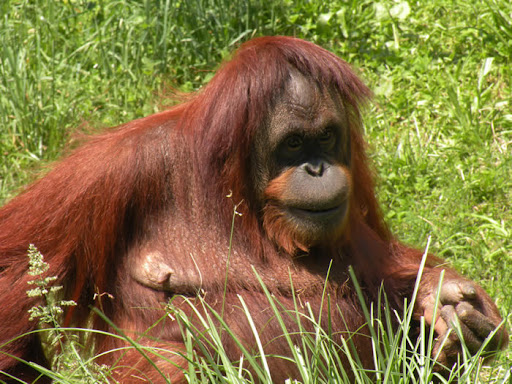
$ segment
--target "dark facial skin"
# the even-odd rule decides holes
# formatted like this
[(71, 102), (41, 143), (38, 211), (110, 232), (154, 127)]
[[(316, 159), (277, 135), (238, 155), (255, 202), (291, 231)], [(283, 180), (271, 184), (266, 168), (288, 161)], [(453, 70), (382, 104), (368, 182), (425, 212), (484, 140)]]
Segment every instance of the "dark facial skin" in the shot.
[[(348, 169), (350, 160), (350, 143), (347, 118), (342, 103), (327, 90), (321, 90), (299, 73), (294, 73), (277, 103), (269, 121), (266, 137), (257, 139), (259, 165), (256, 176), (258, 192), (265, 205), (269, 200), (280, 207), (287, 223), (295, 231), (308, 237), (308, 242), (313, 244), (328, 238), (332, 240), (333, 232), (339, 232), (346, 220), (351, 186)], [(269, 185), (280, 183), (278, 194), (268, 192)]]

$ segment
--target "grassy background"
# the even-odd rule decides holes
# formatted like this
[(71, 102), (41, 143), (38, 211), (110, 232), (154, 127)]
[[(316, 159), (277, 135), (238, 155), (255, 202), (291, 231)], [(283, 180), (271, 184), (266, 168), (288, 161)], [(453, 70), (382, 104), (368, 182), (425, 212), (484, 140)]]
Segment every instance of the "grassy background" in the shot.
[(219, 62), (242, 41), (254, 36), (269, 34), (296, 35), (321, 45), (349, 61), (376, 93), (375, 103), (367, 112), (365, 128), (378, 179), (379, 197), (389, 224), (400, 239), (421, 249), (432, 236), (432, 249), (467, 276), (480, 282), (496, 300), (504, 316), (512, 312), (512, 69), (512, 4), (507, 0), (469, 1), (435, 0), (427, 2), (314, 0), (250, 1), (232, 0), (4, 0), (0, 4), (0, 201), (5, 202), (47, 162), (56, 159), (86, 122), (93, 127), (111, 126), (155, 112), (161, 107), (170, 84), (184, 91), (197, 89), (209, 79)]

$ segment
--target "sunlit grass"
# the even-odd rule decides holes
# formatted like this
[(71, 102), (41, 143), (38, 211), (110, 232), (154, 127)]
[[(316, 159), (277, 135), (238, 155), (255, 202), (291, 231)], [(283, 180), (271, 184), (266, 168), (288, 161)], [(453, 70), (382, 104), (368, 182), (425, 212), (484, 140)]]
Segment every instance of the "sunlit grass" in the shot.
[[(106, 336), (124, 340), (125, 346), (103, 354), (115, 353), (119, 355), (134, 349), (165, 382), (170, 382), (165, 374), (153, 360), (166, 361), (173, 366), (172, 354), (179, 355), (186, 362), (180, 367), (189, 383), (274, 383), (268, 359), (287, 361), (297, 367), (298, 377), (289, 383), (393, 383), (410, 384), (435, 382), (442, 383), (506, 383), (510, 378), (510, 367), (496, 360), (483, 364), (483, 351), (493, 335), (492, 333), (473, 357), (463, 344), (460, 364), (452, 369), (440, 370), (436, 362), (437, 356), (433, 351), (436, 339), (433, 328), (428, 328), (422, 319), (418, 331), (414, 330), (414, 308), (405, 300), (403, 312), (392, 310), (387, 303), (385, 292), (381, 290), (377, 303), (367, 303), (354, 273), (350, 270), (351, 286), (356, 293), (366, 320), (366, 329), (354, 330), (350, 333), (334, 333), (323, 326), (325, 313), (300, 300), (292, 290), (294, 307), (283, 305), (266, 287), (255, 271), (268, 305), (269, 320), (277, 322), (282, 332), (282, 342), (290, 352), (284, 356), (267, 353), (268, 345), (261, 339), (266, 327), (254, 323), (252, 313), (242, 296), (238, 296), (242, 322), (246, 320), (255, 344), (251, 350), (224, 321), (223, 315), (212, 307), (203, 296), (190, 300), (184, 296), (182, 305), (175, 306), (172, 299), (162, 313), (162, 319), (168, 317), (180, 326), (185, 348), (183, 351), (172, 351), (145, 345), (144, 334), (134, 337), (121, 330), (98, 310), (93, 311), (116, 331)], [(116, 366), (98, 365), (85, 340), (99, 331), (60, 327), (61, 302), (55, 299), (57, 290), (51, 287), (52, 277), (40, 277), (48, 268), (41, 254), (33, 247), (29, 253), (33, 281), (46, 304), (38, 306), (31, 314), (40, 321), (40, 338), (45, 341), (45, 352), (51, 364), (51, 370), (33, 363), (27, 363), (57, 383), (108, 383)], [(352, 339), (359, 332), (370, 339), (374, 353), (372, 366), (363, 366)], [(326, 316), (332, 316), (340, 310), (326, 293), (321, 301), (331, 309)], [(239, 351), (239, 360), (231, 360), (225, 347), (229, 339)], [(414, 302), (421, 282), (427, 246), (410, 302)], [(133, 370), (133, 375), (143, 378), (145, 373)], [(462, 334), (456, 326), (454, 332)], [(444, 273), (440, 274), (441, 285)], [(437, 293), (436, 304), (440, 300)], [(244, 335), (245, 340), (252, 339)]]

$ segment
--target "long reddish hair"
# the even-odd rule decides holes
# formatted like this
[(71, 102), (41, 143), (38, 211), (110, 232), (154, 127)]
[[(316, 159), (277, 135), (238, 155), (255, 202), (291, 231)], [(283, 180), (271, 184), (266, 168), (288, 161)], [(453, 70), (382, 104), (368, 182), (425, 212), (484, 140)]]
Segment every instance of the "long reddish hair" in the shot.
[[(190, 138), (197, 143), (191, 147), (196, 149), (195, 157), (204, 182), (208, 185), (204, 190), (208, 200), (216, 200), (216, 207), (226, 207), (225, 215), (232, 215), (232, 209), (222, 200), (227, 193), (233, 193), (233, 202), (244, 201), (246, 209), (240, 207), (245, 216), (243, 220), (249, 227), (257, 218), (251, 216), (258, 212), (258, 207), (249, 206), (255, 200), (251, 194), (253, 188), (248, 169), (256, 133), (265, 123), (277, 99), (282, 93), (293, 71), (298, 71), (321, 89), (332, 89), (339, 95), (349, 116), (349, 127), (351, 142), (351, 168), (353, 187), (352, 214), (363, 220), (384, 240), (389, 240), (390, 235), (386, 226), (383, 222), (375, 196), (372, 173), (369, 169), (365, 153), (365, 143), (362, 136), (360, 108), (368, 101), (372, 94), (363, 82), (356, 76), (347, 63), (330, 52), (310, 42), (290, 37), (259, 37), (245, 43), (234, 53), (233, 57), (222, 66), (204, 89), (192, 98), (180, 116), (178, 127), (190, 134)], [(259, 231), (250, 230), (252, 234)], [(213, 190), (212, 185), (219, 187)]]

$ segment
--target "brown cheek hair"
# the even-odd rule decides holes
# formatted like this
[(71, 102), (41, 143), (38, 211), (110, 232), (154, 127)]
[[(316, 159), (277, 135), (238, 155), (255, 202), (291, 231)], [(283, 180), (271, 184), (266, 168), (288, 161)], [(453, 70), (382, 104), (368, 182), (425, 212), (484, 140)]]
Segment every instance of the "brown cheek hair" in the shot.
[[(270, 181), (264, 193), (266, 202), (263, 211), (263, 228), (268, 237), (278, 246), (289, 254), (293, 255), (300, 251), (308, 252), (311, 247), (325, 241), (338, 244), (343, 243), (349, 239), (349, 228), (347, 225), (350, 213), (349, 211), (352, 204), (348, 202), (349, 206), (345, 215), (344, 221), (332, 231), (324, 234), (323, 238), (314, 238), (297, 224), (286, 218), (285, 203), (283, 200), (284, 194), (288, 187), (289, 179), (296, 168), (292, 167), (284, 171), (277, 177)], [(344, 167), (337, 165), (345, 175), (350, 188), (349, 199), (351, 202), (352, 188), (352, 184), (350, 172)]]

